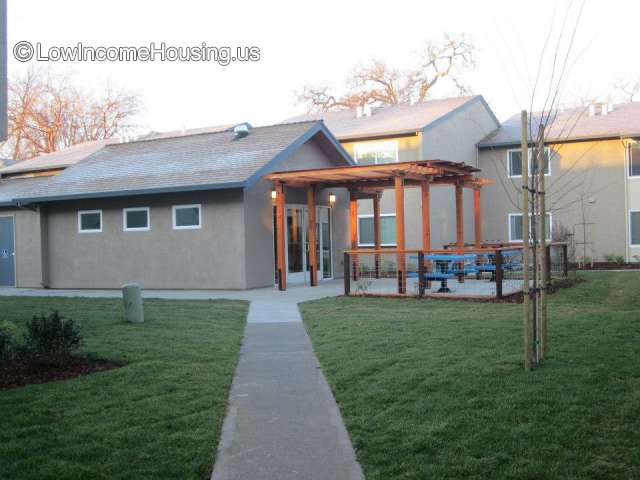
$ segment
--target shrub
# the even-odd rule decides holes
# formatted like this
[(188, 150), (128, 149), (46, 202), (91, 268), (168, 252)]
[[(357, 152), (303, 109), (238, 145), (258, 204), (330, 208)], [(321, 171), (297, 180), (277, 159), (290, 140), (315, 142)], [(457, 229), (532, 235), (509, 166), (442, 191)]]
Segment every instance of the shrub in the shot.
[(40, 363), (59, 365), (64, 363), (69, 360), (71, 353), (79, 347), (82, 339), (80, 333), (79, 328), (71, 319), (67, 319), (59, 314), (58, 311), (53, 310), (49, 315), (34, 316), (32, 320), (27, 324), (27, 335), (25, 341), (25, 348), (32, 361)]
[(618, 255), (615, 258), (615, 263), (619, 264), (623, 264), (625, 263), (625, 259), (624, 256)]
[(5, 322), (0, 323), (0, 365), (4, 365), (12, 361), (15, 355), (16, 347), (16, 338), (18, 333), (17, 328), (13, 323), (5, 321)]

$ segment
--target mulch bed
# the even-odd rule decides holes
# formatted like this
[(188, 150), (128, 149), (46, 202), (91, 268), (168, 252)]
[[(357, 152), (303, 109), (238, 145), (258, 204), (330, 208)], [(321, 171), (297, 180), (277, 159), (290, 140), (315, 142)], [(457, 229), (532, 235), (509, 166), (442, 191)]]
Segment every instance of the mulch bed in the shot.
[(4, 367), (0, 367), (0, 390), (12, 389), (31, 384), (40, 384), (49, 382), (74, 378), (79, 376), (122, 367), (123, 364), (111, 361), (85, 358), (85, 357), (73, 356), (64, 366), (42, 365), (35, 365), (24, 358), (17, 358), (8, 365)]

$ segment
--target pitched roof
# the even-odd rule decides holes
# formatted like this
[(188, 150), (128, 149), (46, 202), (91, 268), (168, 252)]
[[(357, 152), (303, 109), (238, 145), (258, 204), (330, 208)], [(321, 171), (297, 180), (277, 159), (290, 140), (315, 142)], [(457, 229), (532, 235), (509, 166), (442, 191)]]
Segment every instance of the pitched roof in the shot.
[(47, 180), (34, 194), (15, 198), (27, 203), (78, 198), (97, 198), (102, 197), (226, 188), (239, 188), (249, 186), (259, 179), (269, 165), (286, 158), (306, 141), (319, 134), (323, 140), (323, 145), (333, 145), (335, 156), (340, 158), (347, 164), (351, 164), (351, 159), (321, 122), (302, 122), (252, 128), (247, 136), (235, 139), (233, 131), (226, 131), (138, 141), (108, 145), (84, 161)]
[(0, 169), (0, 175), (23, 173), (64, 168), (76, 164), (107, 145), (118, 141), (114, 139), (106, 140), (89, 141), (68, 147), (62, 150), (41, 155), (28, 160), (18, 161)]
[[(419, 103), (393, 105), (373, 108), (370, 116), (357, 116), (356, 109), (347, 109), (296, 116), (284, 121), (289, 122), (314, 119), (322, 119), (335, 136), (342, 140), (348, 139), (380, 137), (388, 135), (418, 132), (443, 120), (450, 114), (476, 102), (486, 103), (481, 95), (423, 101)], [(496, 125), (500, 124), (496, 119)], [(490, 107), (486, 107), (491, 112)]]
[[(545, 142), (559, 142), (596, 139), (640, 136), (640, 102), (632, 102), (613, 105), (613, 110), (605, 115), (598, 114), (590, 116), (588, 107), (582, 107), (563, 110), (551, 115), (553, 122), (547, 126), (545, 133)], [(520, 139), (521, 131), (520, 126), (521, 118), (520, 114), (516, 114), (501, 124), (500, 128), (479, 143), (479, 148), (486, 148), (521, 145)], [(536, 112), (531, 115), (532, 124), (536, 125), (540, 123), (542, 116), (541, 112)]]
[(152, 131), (137, 138), (137, 140), (150, 140), (164, 138), (177, 137), (205, 133), (213, 133), (232, 129), (236, 124), (225, 124), (223, 125), (211, 126), (195, 128), (183, 130), (166, 131), (164, 132)]
[(25, 177), (19, 178), (0, 179), (0, 206), (6, 206), (15, 205), (15, 198), (30, 196), (36, 194), (41, 187), (49, 180), (49, 177)]

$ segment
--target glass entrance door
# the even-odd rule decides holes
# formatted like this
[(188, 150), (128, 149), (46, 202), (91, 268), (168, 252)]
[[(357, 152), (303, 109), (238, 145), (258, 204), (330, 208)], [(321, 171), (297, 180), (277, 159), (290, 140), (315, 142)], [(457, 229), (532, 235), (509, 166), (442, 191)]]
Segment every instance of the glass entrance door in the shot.
[(304, 207), (287, 207), (287, 230), (287, 276), (289, 281), (295, 283), (301, 283), (305, 281), (306, 271), (306, 212)]
[[(306, 206), (286, 206), (286, 263), (288, 281), (294, 283), (302, 283), (309, 282), (309, 262), (308, 223), (308, 211)], [(330, 211), (330, 207), (317, 207), (316, 218), (316, 250), (317, 264), (316, 269), (318, 281), (332, 278), (332, 231)]]

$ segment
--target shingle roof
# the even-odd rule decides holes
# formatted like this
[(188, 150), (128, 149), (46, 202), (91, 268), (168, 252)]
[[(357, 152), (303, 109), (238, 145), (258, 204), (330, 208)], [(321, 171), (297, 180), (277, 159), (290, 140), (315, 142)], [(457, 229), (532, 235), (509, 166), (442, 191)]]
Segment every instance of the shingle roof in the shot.
[[(552, 124), (547, 127), (545, 134), (545, 141), (554, 142), (609, 138), (640, 136), (640, 102), (633, 102), (614, 105), (612, 111), (605, 115), (598, 114), (590, 117), (588, 108), (576, 108), (558, 111)], [(516, 114), (501, 124), (500, 128), (479, 143), (480, 148), (520, 145), (520, 114)], [(539, 125), (541, 118), (541, 112), (536, 112), (531, 115), (533, 125)]]
[(86, 142), (71, 146), (62, 150), (38, 156), (31, 159), (16, 162), (6, 167), (0, 168), (0, 175), (56, 169), (63, 168), (76, 164), (102, 148), (106, 145), (118, 141), (111, 138), (111, 140), (101, 140)]
[(33, 195), (20, 197), (27, 202), (58, 200), (69, 198), (96, 197), (190, 190), (245, 187), (273, 160), (289, 154), (309, 139), (321, 132), (336, 146), (338, 154), (347, 162), (351, 161), (321, 122), (301, 122), (289, 124), (252, 128), (246, 137), (235, 139), (233, 131), (227, 131), (132, 142), (108, 145), (84, 161), (50, 178)]
[(403, 104), (372, 108), (372, 115), (358, 117), (355, 109), (347, 109), (296, 116), (284, 121), (291, 122), (305, 120), (322, 119), (335, 136), (342, 140), (360, 138), (365, 138), (395, 134), (417, 132), (439, 120), (459, 108), (477, 101), (484, 102), (483, 96), (478, 95), (425, 101), (411, 105)]
[(137, 140), (148, 140), (164, 138), (177, 137), (205, 133), (213, 133), (232, 129), (236, 124), (225, 124), (223, 125), (209, 126), (182, 130), (166, 131), (164, 132), (152, 131), (137, 138)]
[(18, 178), (0, 179), (0, 206), (5, 206), (14, 204), (14, 199), (21, 197), (28, 197), (37, 193), (42, 186), (46, 184), (50, 177), (26, 177), (24, 178)]

